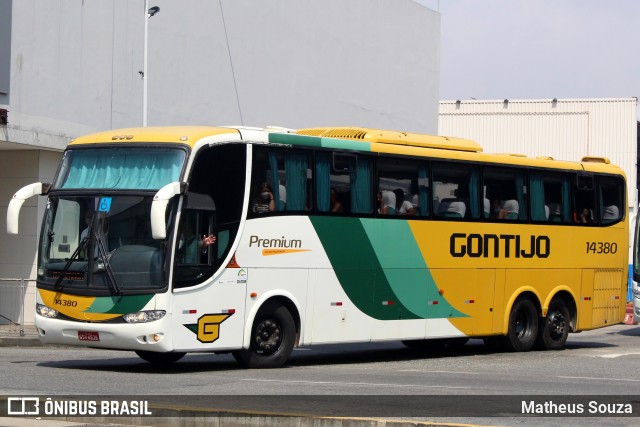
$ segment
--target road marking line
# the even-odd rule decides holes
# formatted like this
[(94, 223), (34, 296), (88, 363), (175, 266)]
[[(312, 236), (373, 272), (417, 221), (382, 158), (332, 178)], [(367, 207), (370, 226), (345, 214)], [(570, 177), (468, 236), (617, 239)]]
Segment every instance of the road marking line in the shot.
[(631, 355), (640, 355), (640, 352), (630, 352), (626, 353), (617, 353), (602, 355), (597, 356), (595, 357), (608, 358), (614, 358)]
[(476, 375), (481, 375), (481, 373), (475, 372), (450, 371), (438, 370), (427, 370), (429, 371), (421, 370), (400, 370), (397, 372), (410, 372), (431, 373), (436, 373), (455, 374)]
[(345, 382), (316, 381), (278, 380), (258, 379), (241, 379), (241, 381), (264, 382), (293, 383), (303, 384), (324, 385), (354, 385), (358, 386), (362, 385), (367, 386), (379, 386), (402, 387), (425, 388), (440, 388), (463, 389), (467, 389), (471, 387), (445, 386), (439, 386), (417, 385), (398, 384), (380, 383), (367, 383), (361, 382), (357, 383)]
[(640, 382), (640, 379), (623, 379), (609, 378), (589, 377), (565, 376), (559, 376), (556, 378), (569, 379), (576, 379), (597, 380), (604, 380), (619, 381), (636, 382)]

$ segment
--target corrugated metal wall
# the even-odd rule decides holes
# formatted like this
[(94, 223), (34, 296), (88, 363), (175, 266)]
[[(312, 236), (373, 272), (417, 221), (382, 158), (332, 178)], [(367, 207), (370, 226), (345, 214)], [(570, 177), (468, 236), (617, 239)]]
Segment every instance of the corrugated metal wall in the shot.
[(485, 152), (499, 152), (524, 154), (528, 156), (549, 156), (562, 160), (578, 161), (587, 155), (607, 157), (624, 170), (627, 176), (629, 193), (629, 203), (633, 214), (638, 204), (636, 187), (637, 141), (637, 98), (618, 98), (614, 99), (504, 100), (484, 100), (440, 101), (438, 126), (440, 135), (468, 138), (474, 140), (483, 146)]

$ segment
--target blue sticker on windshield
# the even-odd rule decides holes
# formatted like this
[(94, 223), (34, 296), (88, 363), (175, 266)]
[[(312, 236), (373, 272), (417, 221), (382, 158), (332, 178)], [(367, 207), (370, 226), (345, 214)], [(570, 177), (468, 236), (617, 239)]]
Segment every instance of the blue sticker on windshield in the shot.
[(110, 207), (112, 202), (112, 198), (110, 197), (102, 197), (99, 204), (98, 211), (103, 212), (107, 212), (107, 214), (110, 210)]

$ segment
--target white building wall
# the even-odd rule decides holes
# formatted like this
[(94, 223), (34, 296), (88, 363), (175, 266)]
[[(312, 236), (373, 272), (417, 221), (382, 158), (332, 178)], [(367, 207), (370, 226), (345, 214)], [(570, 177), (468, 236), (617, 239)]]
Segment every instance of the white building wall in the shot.
[(8, 204), (15, 192), (23, 186), (39, 180), (38, 163), (39, 151), (34, 149), (29, 151), (2, 151), (0, 158), (0, 219), (2, 226), (0, 230), (0, 269), (0, 278), (30, 278), (37, 245), (38, 221), (38, 208), (39, 198), (31, 198), (24, 203), (21, 211), (19, 229), (20, 235), (6, 235), (6, 217)]
[(561, 160), (579, 161), (584, 156), (605, 156), (623, 169), (627, 176), (629, 204), (632, 214), (636, 211), (638, 200), (636, 188), (637, 140), (637, 98), (609, 99), (509, 100), (485, 100), (440, 101), (439, 126), (439, 135), (463, 137), (477, 141), (488, 152), (495, 152), (524, 154), (531, 157), (548, 156)]
[[(0, 323), (7, 321), (18, 322), (23, 313), (26, 323), (33, 323), (35, 304), (35, 290), (33, 282), (25, 282), (28, 286), (25, 294), (21, 294), (18, 281), (3, 279), (22, 279), (27, 280), (36, 278), (36, 262), (37, 250), (40, 234), (40, 225), (46, 202), (46, 198), (40, 197), (29, 198), (24, 204), (21, 210), (18, 235), (7, 235), (6, 230), (6, 217), (8, 204), (15, 192), (25, 185), (40, 181), (51, 182), (61, 157), (61, 152), (39, 150), (0, 150), (0, 225), (0, 294)], [(24, 305), (24, 313), (19, 309)]]
[[(148, 52), (148, 125), (199, 124), (244, 124), (250, 126), (280, 125), (293, 128), (332, 125), (357, 125), (431, 133), (437, 133), (440, 14), (411, 0), (386, 1), (382, 0), (328, 0), (320, 2), (309, 0), (215, 0), (155, 0), (149, 4), (160, 6), (160, 12), (149, 19)], [(62, 149), (73, 136), (101, 130), (142, 125), (143, 83), (138, 71), (143, 70), (144, 2), (121, 0), (81, 1), (22, 0), (13, 2), (9, 120), (10, 142)]]

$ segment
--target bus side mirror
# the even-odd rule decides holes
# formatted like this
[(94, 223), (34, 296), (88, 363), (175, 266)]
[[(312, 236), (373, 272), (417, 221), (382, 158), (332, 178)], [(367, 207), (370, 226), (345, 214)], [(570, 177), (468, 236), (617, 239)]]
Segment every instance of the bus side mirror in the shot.
[(170, 200), (175, 196), (184, 193), (186, 189), (186, 183), (173, 182), (161, 188), (155, 195), (152, 202), (150, 214), (152, 237), (157, 240), (162, 240), (166, 238), (166, 224), (165, 220), (166, 212), (166, 208)]
[(19, 230), (19, 214), (22, 206), (25, 200), (36, 195), (47, 195), (51, 186), (49, 183), (37, 182), (26, 186), (17, 191), (13, 196), (9, 204), (7, 212), (7, 234), (13, 235), (17, 235)]

